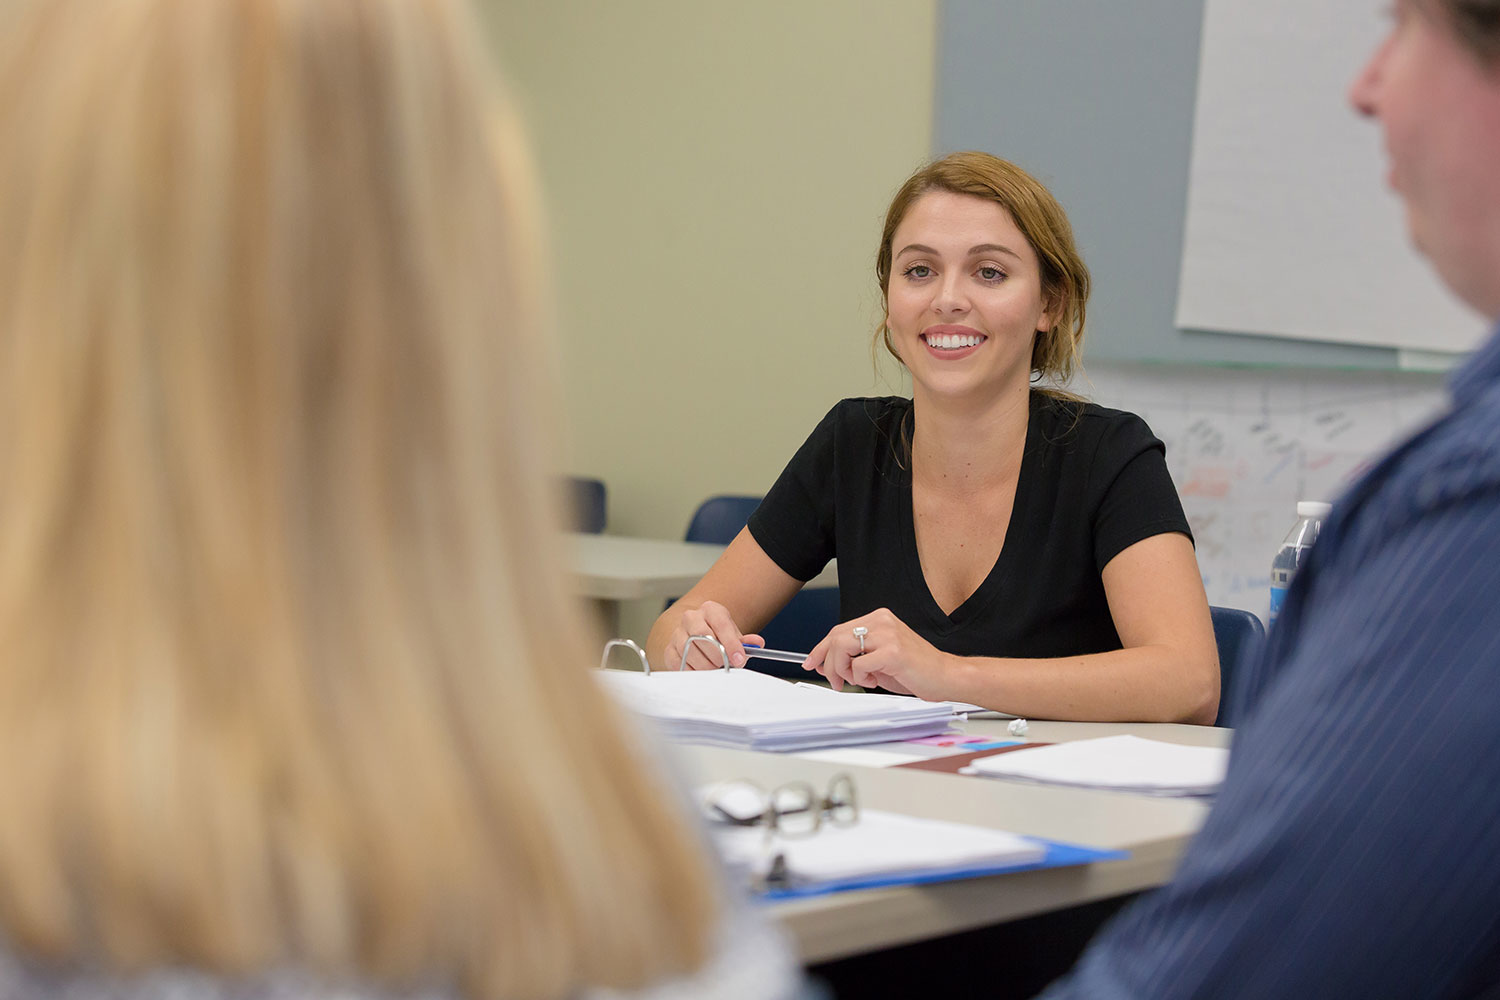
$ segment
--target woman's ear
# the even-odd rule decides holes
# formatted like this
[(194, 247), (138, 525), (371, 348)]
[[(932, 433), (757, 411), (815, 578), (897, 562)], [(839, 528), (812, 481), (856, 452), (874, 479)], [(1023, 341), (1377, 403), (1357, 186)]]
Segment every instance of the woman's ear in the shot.
[(1044, 310), (1038, 322), (1036, 329), (1038, 333), (1046, 333), (1052, 331), (1058, 324), (1064, 310), (1063, 303), (1058, 295), (1050, 295), (1044, 302)]
[(904, 359), (901, 356), (893, 338), (889, 326), (889, 315), (887, 312), (882, 319), (882, 323), (880, 328), (882, 340), (888, 351), (900, 364), (905, 365)]

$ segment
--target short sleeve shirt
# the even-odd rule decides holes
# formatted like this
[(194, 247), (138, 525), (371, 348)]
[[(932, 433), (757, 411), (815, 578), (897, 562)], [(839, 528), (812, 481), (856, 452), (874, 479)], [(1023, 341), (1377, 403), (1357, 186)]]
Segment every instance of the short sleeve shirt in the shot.
[(998, 561), (974, 594), (950, 614), (944, 613), (929, 592), (916, 551), (909, 461), (904, 457), (915, 417), (912, 400), (899, 397), (858, 398), (839, 401), (800, 448), (748, 522), (749, 531), (763, 550), (789, 575), (808, 581), (833, 558), (838, 558), (841, 612), (845, 621), (885, 607), (938, 649), (963, 656), (1054, 657), (1120, 649), (1100, 572), (1120, 551), (1145, 538), (1172, 531), (1192, 536), (1165, 462), (1164, 446), (1137, 415), (1032, 392), (1025, 446), (1012, 514)]
[(1101, 931), (1071, 975), (1048, 989), (1045, 1000), (1171, 1000), (1302, 997), (1463, 999), (1500, 997), (1500, 735), (1500, 437), (1500, 332), (1499, 328), (1451, 378), (1452, 409), (1378, 462), (1338, 500), (1290, 589), (1258, 658), (1238, 666), (1266, 682), (1251, 689), (1215, 805), (1166, 886), (1143, 897)]

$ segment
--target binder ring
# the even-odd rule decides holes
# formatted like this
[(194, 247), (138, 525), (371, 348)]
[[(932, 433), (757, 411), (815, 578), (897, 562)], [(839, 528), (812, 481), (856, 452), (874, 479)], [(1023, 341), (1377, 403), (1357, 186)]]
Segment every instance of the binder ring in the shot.
[(858, 641), (860, 646), (859, 655), (863, 655), (866, 651), (866, 637), (868, 634), (868, 628), (864, 626), (855, 626), (853, 629), (853, 634)]
[(697, 642), (707, 642), (718, 649), (724, 670), (731, 669), (725, 648), (713, 635), (690, 635), (684, 645), (682, 656), (678, 669), (680, 671), (686, 669), (686, 662), (692, 645)]
[(651, 669), (645, 651), (633, 640), (626, 638), (615, 638), (607, 641), (604, 645), (600, 663), (600, 670), (607, 667), (611, 652), (615, 647), (623, 647), (633, 650), (640, 660), (643, 673), (649, 676)]

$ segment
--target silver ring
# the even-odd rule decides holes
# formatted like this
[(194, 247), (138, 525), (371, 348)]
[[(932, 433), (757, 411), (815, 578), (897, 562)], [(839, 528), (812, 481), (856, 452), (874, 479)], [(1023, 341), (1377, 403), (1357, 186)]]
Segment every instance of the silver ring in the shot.
[(862, 656), (866, 651), (866, 637), (868, 634), (868, 628), (863, 626), (854, 626), (853, 633), (859, 642), (860, 650)]

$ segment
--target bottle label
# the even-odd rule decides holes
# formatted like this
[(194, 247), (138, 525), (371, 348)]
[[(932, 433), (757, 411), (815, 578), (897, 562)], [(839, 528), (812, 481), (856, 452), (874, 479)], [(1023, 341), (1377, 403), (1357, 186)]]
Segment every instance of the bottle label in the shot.
[(1270, 589), (1269, 623), (1273, 625), (1279, 616), (1288, 589), (1286, 585), (1277, 586), (1273, 585)]

